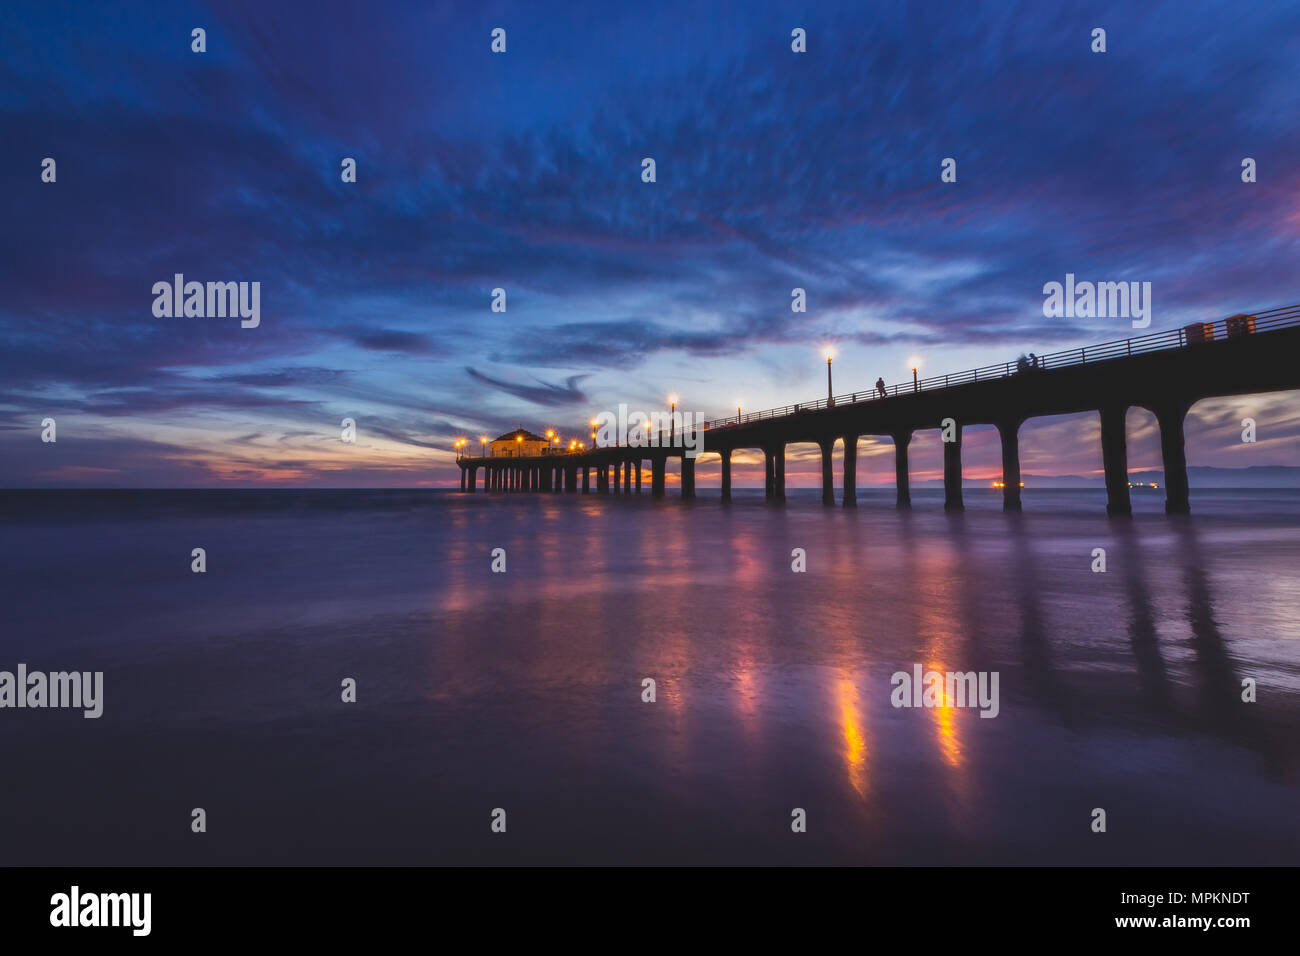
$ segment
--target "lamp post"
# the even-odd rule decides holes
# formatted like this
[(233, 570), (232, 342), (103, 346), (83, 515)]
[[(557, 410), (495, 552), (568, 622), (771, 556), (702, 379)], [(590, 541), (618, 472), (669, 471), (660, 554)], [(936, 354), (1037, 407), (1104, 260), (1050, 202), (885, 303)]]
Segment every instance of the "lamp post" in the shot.
[(669, 395), (670, 409), (670, 447), (675, 446), (675, 408), (677, 401), (677, 395)]
[(742, 416), (741, 415), (741, 405), (738, 401), (737, 408), (737, 424), (740, 425)]
[(828, 348), (825, 353), (827, 365), (827, 372), (828, 392), (827, 407), (829, 408), (834, 406), (833, 390), (832, 385), (832, 361), (834, 354), (834, 349)]
[(481, 436), (480, 438), (482, 457), (485, 458), (487, 457), (487, 446), (488, 440), (486, 436)]

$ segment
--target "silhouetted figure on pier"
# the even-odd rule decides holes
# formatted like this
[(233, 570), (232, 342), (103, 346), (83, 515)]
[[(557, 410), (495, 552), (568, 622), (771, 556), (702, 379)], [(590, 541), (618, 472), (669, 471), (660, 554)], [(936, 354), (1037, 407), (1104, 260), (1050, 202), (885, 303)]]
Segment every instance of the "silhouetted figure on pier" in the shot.
[(885, 384), (882, 377), (880, 377), (875, 384), (876, 389), (879, 397), (886, 397), (887, 393)]
[(1018, 374), (1026, 372), (1030, 369), (1030, 363), (1028, 358), (1022, 353), (1018, 358), (1016, 364), (1016, 371)]

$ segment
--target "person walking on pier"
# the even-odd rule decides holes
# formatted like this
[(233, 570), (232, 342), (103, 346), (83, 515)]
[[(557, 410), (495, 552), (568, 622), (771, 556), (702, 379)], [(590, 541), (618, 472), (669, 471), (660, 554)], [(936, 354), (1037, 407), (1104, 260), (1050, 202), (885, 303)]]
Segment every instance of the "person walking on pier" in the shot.
[(882, 377), (879, 377), (875, 384), (878, 395), (882, 398), (886, 397), (887, 395), (886, 387)]

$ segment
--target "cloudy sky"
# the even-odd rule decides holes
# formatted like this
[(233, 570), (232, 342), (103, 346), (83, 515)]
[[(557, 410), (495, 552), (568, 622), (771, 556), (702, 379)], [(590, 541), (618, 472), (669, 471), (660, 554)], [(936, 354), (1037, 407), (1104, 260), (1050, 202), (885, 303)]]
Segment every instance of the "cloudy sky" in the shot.
[[(571, 433), (604, 408), (658, 409), (675, 392), (682, 408), (717, 416), (824, 396), (823, 348), (834, 345), (837, 393), (907, 379), (912, 356), (933, 374), (1135, 335), (1127, 319), (1044, 318), (1042, 284), (1065, 278), (1152, 282), (1152, 331), (1300, 301), (1300, 82), (1300, 6), (1292, 2), (1125, 4), (1011, 2), (742, 3), (242, 2), (109, 5), (9, 0), (0, 11), (0, 486), (438, 485), (455, 481), (452, 442), (523, 426)], [(1188, 429), (1192, 465), (1295, 465), (1300, 410), (1293, 394), (1200, 404)], [(178, 273), (191, 280), (261, 282), (261, 326), (244, 330), (237, 319), (154, 316), (152, 286)], [(1085, 475), (1100, 468), (1096, 421), (1086, 416), (1027, 423), (1022, 440), (1027, 472)], [(1159, 465), (1150, 416), (1130, 414), (1133, 468)], [(969, 436), (967, 476), (998, 472), (993, 434)], [(884, 445), (864, 444), (866, 481), (893, 480)], [(939, 472), (938, 433), (913, 452), (917, 479)], [(1255, 416), (1261, 441), (1243, 446), (1238, 421)], [(957, 183), (940, 183), (942, 158), (957, 159)], [(1108, 53), (1090, 52), (1092, 28), (1106, 28)], [(1257, 160), (1258, 183), (1241, 183), (1242, 157)], [(790, 311), (791, 288), (807, 289), (808, 312)], [(357, 159), (357, 183), (340, 181), (342, 158)], [(357, 420), (357, 443), (340, 442), (342, 418)], [(507, 53), (490, 52), (492, 28), (506, 29)], [(44, 417), (57, 420), (57, 443), (39, 441)], [(807, 54), (790, 51), (793, 28), (807, 30)], [(207, 53), (191, 52), (192, 28), (206, 29)], [(657, 183), (641, 182), (642, 158), (656, 159)], [(43, 158), (57, 160), (57, 182), (41, 182)], [(792, 464), (795, 483), (815, 470), (810, 460)], [(508, 295), (504, 314), (489, 308), (496, 287)]]

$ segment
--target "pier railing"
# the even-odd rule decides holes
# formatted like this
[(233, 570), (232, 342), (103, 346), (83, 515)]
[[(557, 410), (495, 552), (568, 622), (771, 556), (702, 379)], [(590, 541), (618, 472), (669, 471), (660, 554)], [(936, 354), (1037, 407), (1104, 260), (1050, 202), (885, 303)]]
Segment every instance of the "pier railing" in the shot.
[(886, 387), (883, 395), (876, 388), (708, 421), (704, 429), (724, 428), (797, 414), (943, 388), (1023, 374), (1088, 364), (1152, 352), (1190, 347), (1278, 328), (1300, 325), (1300, 304), (1249, 314), (1240, 314), (1210, 323), (1197, 323), (1181, 328), (1037, 356), (1037, 365), (1026, 368), (1017, 361), (990, 365), (955, 373), (932, 376), (916, 381)]
[(518, 453), (512, 448), (495, 455), (485, 451), (476, 454), (469, 450), (458, 451), (457, 460), (465, 459), (506, 461), (511, 459), (557, 457), (581, 454), (581, 450), (572, 450), (566, 446), (554, 448), (550, 447), (541, 449), (537, 454), (527, 454)]

